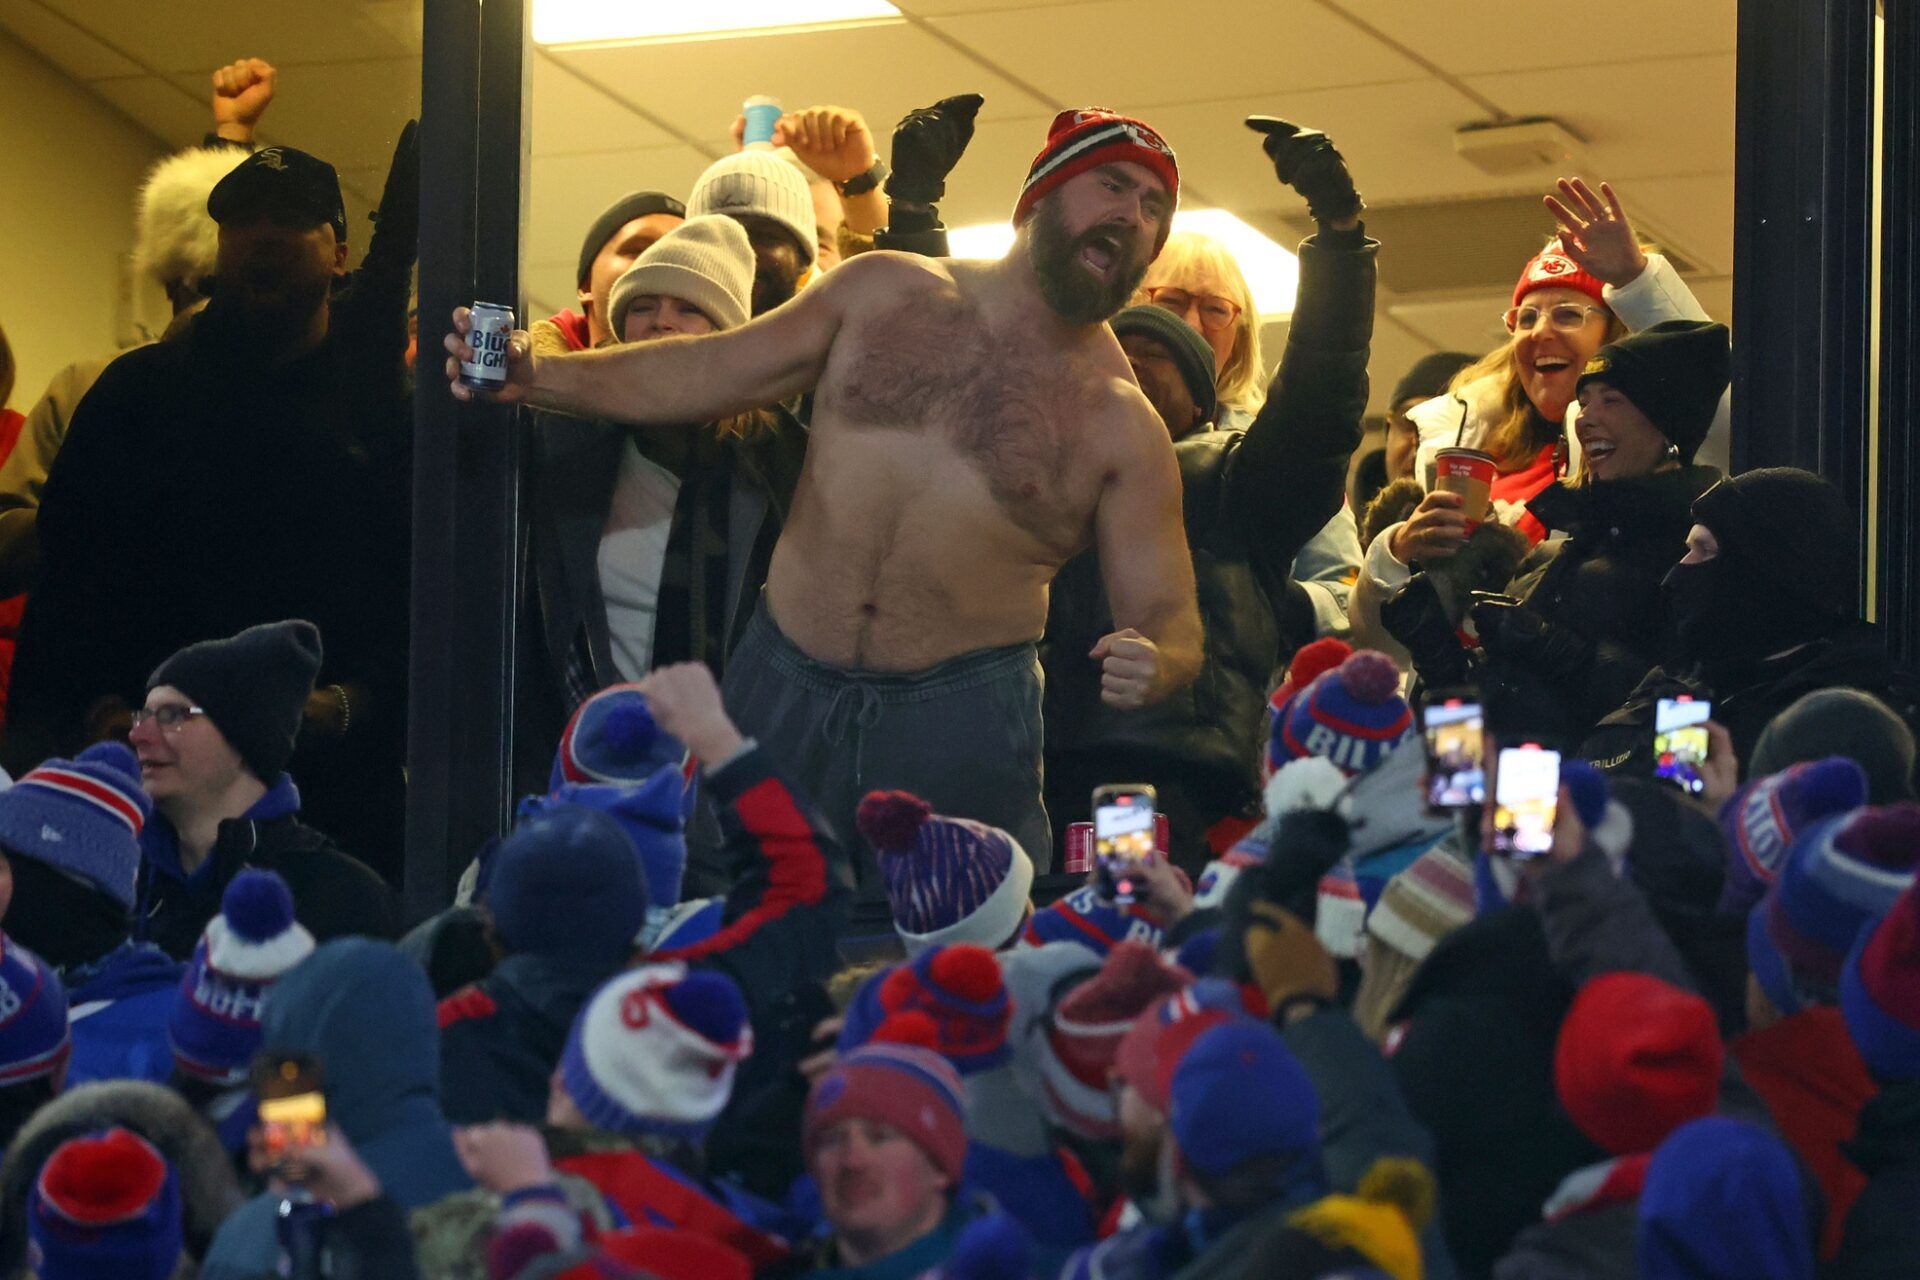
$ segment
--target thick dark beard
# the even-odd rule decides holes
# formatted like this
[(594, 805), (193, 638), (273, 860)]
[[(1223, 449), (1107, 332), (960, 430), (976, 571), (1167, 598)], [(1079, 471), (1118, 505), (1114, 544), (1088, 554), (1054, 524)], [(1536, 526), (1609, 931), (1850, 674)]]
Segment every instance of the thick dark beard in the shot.
[(753, 315), (757, 317), (791, 300), (797, 292), (797, 277), (791, 278), (761, 267), (756, 269), (751, 296)]
[(1061, 318), (1076, 324), (1097, 324), (1121, 311), (1141, 284), (1151, 260), (1150, 254), (1131, 266), (1126, 264), (1110, 282), (1101, 282), (1077, 266), (1076, 255), (1087, 242), (1103, 236), (1120, 242), (1120, 254), (1133, 251), (1134, 235), (1096, 226), (1076, 235), (1070, 233), (1054, 199), (1042, 200), (1032, 215), (1033, 227), (1027, 253), (1043, 298)]

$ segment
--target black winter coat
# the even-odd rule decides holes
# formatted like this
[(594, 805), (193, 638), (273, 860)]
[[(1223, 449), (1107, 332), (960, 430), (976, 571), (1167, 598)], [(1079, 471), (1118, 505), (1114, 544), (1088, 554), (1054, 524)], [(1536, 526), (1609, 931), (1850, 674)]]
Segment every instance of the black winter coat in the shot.
[(342, 851), (328, 836), (291, 815), (263, 819), (237, 818), (222, 822), (203, 872), (183, 881), (158, 869), (151, 855), (143, 859), (138, 880), (135, 936), (156, 944), (177, 959), (189, 959), (206, 925), (218, 914), (225, 887), (246, 867), (273, 871), (287, 881), (295, 903), (295, 918), (320, 942), (356, 934), (391, 940), (398, 935), (398, 909), (393, 891), (369, 867)]
[(1486, 1277), (1523, 1229), (1539, 1223), (1542, 1207), (1568, 1173), (1604, 1158), (1605, 1154), (1579, 1132), (1558, 1102), (1552, 1067), (1559, 1029), (1575, 987), (1556, 970), (1539, 913), (1529, 907), (1508, 907), (1479, 916), (1438, 942), (1392, 1015), (1387, 1045), (1389, 1061), (1410, 1110), (1432, 1136), (1444, 1231), (1460, 1276)]
[(599, 965), (517, 953), (504, 959), (486, 979), (439, 1002), (441, 1107), (449, 1122), (457, 1125), (506, 1120), (538, 1125), (546, 1116), (550, 1077), (560, 1059), (575, 1016), (595, 990), (624, 964)]
[(1910, 1082), (1886, 1086), (1862, 1111), (1857, 1138), (1845, 1151), (1870, 1180), (1849, 1213), (1841, 1248), (1831, 1272), (1835, 1280), (1890, 1280), (1912, 1276), (1920, 1265), (1920, 1188), (1920, 1083)]
[[(1558, 726), (1560, 739), (1578, 741), (1626, 698), (1668, 652), (1672, 637), (1660, 583), (1673, 565), (1685, 555), (1693, 501), (1723, 477), (1715, 468), (1699, 466), (1575, 488), (1556, 483), (1535, 497), (1527, 508), (1542, 524), (1567, 536), (1540, 544), (1506, 590), (1565, 638), (1553, 647), (1533, 643), (1514, 651), (1502, 651), (1490, 636), (1488, 681), (1508, 685), (1506, 696), (1529, 700), (1527, 724)], [(1502, 701), (1504, 695), (1490, 692), (1489, 700)]]
[(1604, 718), (1584, 742), (1578, 754), (1606, 772), (1650, 778), (1653, 767), (1653, 725), (1658, 699), (1687, 694), (1714, 698), (1714, 719), (1728, 728), (1744, 775), (1758, 738), (1773, 718), (1806, 694), (1827, 688), (1852, 688), (1881, 699), (1912, 728), (1920, 733), (1920, 680), (1894, 665), (1875, 626), (1859, 622), (1845, 625), (1832, 636), (1802, 646), (1782, 656), (1758, 663), (1729, 687), (1714, 689), (1699, 672), (1675, 673), (1659, 667), (1650, 672), (1622, 706)]
[(1046, 678), (1044, 711), (1050, 770), (1068, 758), (1129, 753), (1157, 756), (1188, 774), (1203, 774), (1238, 803), (1255, 797), (1267, 683), (1292, 646), (1312, 638), (1310, 626), (1284, 626), (1289, 595), (1298, 593), (1290, 568), (1299, 551), (1340, 510), (1351, 452), (1358, 446), (1367, 396), (1377, 244), (1354, 231), (1342, 245), (1340, 233), (1323, 232), (1300, 245), (1301, 283), (1287, 347), (1262, 409), (1246, 431), (1206, 431), (1175, 443), (1204, 635), (1204, 666), (1193, 685), (1152, 708), (1118, 711), (1100, 701), (1100, 666), (1086, 655), (1113, 628), (1097, 557), (1091, 550), (1065, 565), (1054, 580), (1042, 656)]

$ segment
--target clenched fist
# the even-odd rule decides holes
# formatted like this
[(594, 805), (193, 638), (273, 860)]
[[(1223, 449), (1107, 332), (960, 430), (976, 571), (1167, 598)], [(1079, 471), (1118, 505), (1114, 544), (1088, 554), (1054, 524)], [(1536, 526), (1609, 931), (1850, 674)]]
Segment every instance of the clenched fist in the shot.
[(276, 69), (261, 58), (247, 58), (218, 69), (212, 74), (212, 111), (216, 134), (226, 140), (250, 144), (259, 120), (271, 102), (275, 92)]

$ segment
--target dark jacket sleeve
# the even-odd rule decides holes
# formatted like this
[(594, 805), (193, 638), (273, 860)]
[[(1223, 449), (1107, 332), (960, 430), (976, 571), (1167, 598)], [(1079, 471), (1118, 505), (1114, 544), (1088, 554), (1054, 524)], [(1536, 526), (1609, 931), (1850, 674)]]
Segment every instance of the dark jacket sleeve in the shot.
[(1227, 513), (1255, 553), (1255, 565), (1273, 581), (1282, 581), (1300, 550), (1340, 510), (1350, 458), (1360, 441), (1367, 397), (1378, 244), (1357, 229), (1348, 233), (1325, 231), (1300, 245), (1301, 283), (1283, 357), (1263, 405), (1230, 461), (1223, 500)]
[(334, 1275), (351, 1280), (415, 1280), (420, 1275), (414, 1257), (412, 1236), (405, 1211), (389, 1196), (383, 1195), (340, 1213), (332, 1224), (330, 1249), (335, 1266)]
[(725, 972), (737, 981), (756, 1017), (773, 1009), (800, 983), (823, 981), (839, 968), (837, 942), (849, 912), (851, 875), (844, 851), (815, 811), (775, 774), (765, 752), (756, 744), (706, 779), (719, 809), (728, 858), (739, 869), (725, 908), (725, 924), (717, 934), (689, 947), (656, 953), (651, 959), (699, 964)]
[[(1328, 1009), (1303, 1017), (1282, 1029), (1283, 1037), (1304, 1068), (1319, 1095), (1323, 1160), (1331, 1189), (1351, 1194), (1374, 1161), (1382, 1157), (1411, 1157), (1431, 1172), (1435, 1166), (1435, 1145), (1426, 1128), (1413, 1116), (1386, 1061), (1344, 1010)], [(1455, 1273), (1445, 1242), (1440, 1216), (1437, 1212), (1420, 1235), (1425, 1275), (1432, 1280), (1451, 1280)]]
[(1698, 986), (1674, 944), (1657, 921), (1643, 892), (1627, 879), (1614, 873), (1601, 850), (1591, 844), (1571, 862), (1544, 872), (1537, 882), (1539, 907), (1553, 963), (1575, 987), (1601, 974), (1626, 971), (1647, 973), (1684, 990), (1695, 991)]

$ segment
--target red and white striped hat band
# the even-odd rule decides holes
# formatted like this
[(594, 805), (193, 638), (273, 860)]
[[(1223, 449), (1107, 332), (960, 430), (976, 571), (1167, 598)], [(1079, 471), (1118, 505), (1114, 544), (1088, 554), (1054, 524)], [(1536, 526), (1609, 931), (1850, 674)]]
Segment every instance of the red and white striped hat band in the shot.
[[(1104, 164), (1133, 163), (1149, 169), (1164, 185), (1171, 201), (1177, 205), (1179, 186), (1177, 163), (1172, 149), (1158, 133), (1143, 122), (1096, 108), (1062, 112), (1052, 121), (1046, 144), (1032, 162), (1014, 211), (1013, 222), (1017, 227), (1042, 198), (1074, 177)], [(1163, 240), (1171, 220), (1160, 228)]]
[(130, 834), (137, 838), (144, 827), (145, 816), (136, 802), (117, 788), (84, 773), (56, 766), (43, 766), (28, 773), (17, 783), (17, 787), (37, 787), (76, 799), (115, 817), (129, 829)]

